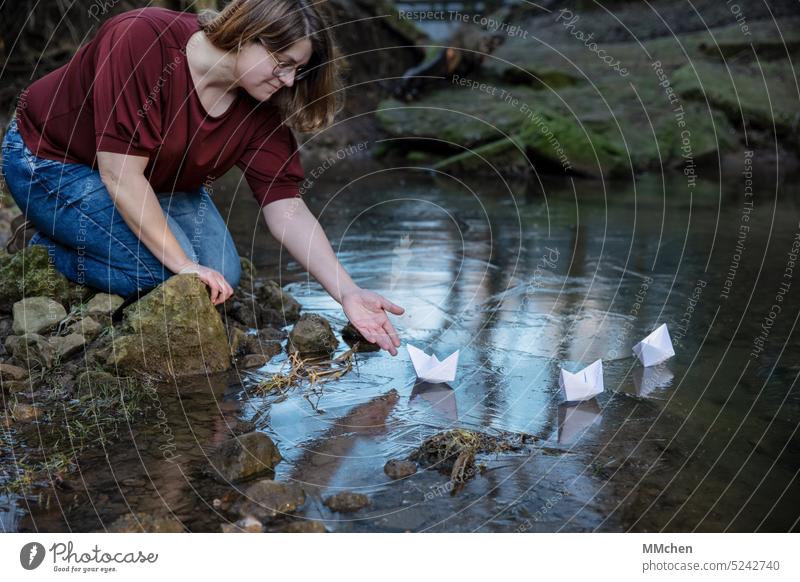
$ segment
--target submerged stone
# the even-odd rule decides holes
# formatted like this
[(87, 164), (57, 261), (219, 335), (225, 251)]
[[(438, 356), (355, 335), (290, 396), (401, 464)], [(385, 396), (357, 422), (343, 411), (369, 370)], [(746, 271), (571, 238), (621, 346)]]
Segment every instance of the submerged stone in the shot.
[(215, 479), (223, 483), (246, 480), (272, 471), (274, 467), (282, 458), (277, 448), (268, 435), (260, 432), (252, 432), (222, 443), (215, 452), (211, 455), (208, 470)]
[(294, 513), (305, 501), (305, 494), (302, 488), (298, 484), (281, 482), (265, 479), (252, 484), (246, 488), (241, 499), (233, 505), (234, 510), (243, 516), (251, 516), (263, 522)]
[(330, 509), (335, 512), (348, 513), (357, 511), (369, 505), (371, 500), (365, 495), (348, 491), (344, 491), (333, 495), (325, 499), (324, 504)]

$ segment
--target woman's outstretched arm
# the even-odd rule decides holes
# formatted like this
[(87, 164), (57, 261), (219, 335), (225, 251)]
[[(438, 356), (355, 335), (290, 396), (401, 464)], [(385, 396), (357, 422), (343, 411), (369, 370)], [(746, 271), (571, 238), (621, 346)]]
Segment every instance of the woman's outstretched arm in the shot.
[(361, 288), (355, 284), (339, 262), (320, 224), (300, 197), (276, 200), (263, 207), (263, 214), (271, 234), (285, 247), (292, 257), (304, 266), (307, 270), (342, 307), (349, 320), (368, 341), (375, 343), (395, 356), (400, 345), (399, 336), (386, 315), (386, 311), (400, 316), (405, 310), (378, 294)]

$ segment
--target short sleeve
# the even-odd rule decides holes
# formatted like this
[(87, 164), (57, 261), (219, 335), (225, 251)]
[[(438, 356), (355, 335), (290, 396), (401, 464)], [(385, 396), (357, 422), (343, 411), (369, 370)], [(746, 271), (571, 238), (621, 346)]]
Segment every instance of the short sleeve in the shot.
[(92, 88), (92, 100), (97, 151), (147, 156), (160, 145), (162, 140), (161, 129), (161, 95), (168, 76), (168, 70), (164, 65), (164, 54), (160, 42), (159, 35), (151, 23), (140, 17), (129, 17), (110, 22), (98, 32), (94, 80)]
[(300, 197), (300, 184), (305, 178), (296, 139), (290, 128), (282, 124), (275, 128), (275, 121), (257, 132), (236, 164), (244, 173), (247, 182), (260, 207), (280, 199)]

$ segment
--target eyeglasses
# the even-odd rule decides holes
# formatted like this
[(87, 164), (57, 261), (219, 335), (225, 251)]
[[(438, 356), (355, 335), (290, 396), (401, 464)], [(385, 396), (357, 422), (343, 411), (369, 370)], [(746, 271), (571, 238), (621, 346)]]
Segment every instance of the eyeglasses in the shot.
[(277, 77), (284, 77), (288, 75), (293, 71), (295, 72), (294, 80), (299, 81), (305, 78), (310, 74), (311, 70), (305, 67), (280, 61), (271, 50), (270, 51), (266, 44), (262, 39), (258, 39), (258, 41), (275, 61), (276, 65), (273, 70), (273, 75)]

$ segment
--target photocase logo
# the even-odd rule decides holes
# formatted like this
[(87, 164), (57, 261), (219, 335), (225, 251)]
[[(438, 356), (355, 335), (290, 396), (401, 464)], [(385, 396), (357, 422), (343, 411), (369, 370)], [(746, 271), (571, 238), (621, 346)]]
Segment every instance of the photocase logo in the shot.
[(20, 552), (20, 562), (23, 568), (27, 570), (33, 570), (40, 566), (44, 559), (45, 555), (45, 549), (43, 545), (37, 542), (30, 542), (23, 546)]

